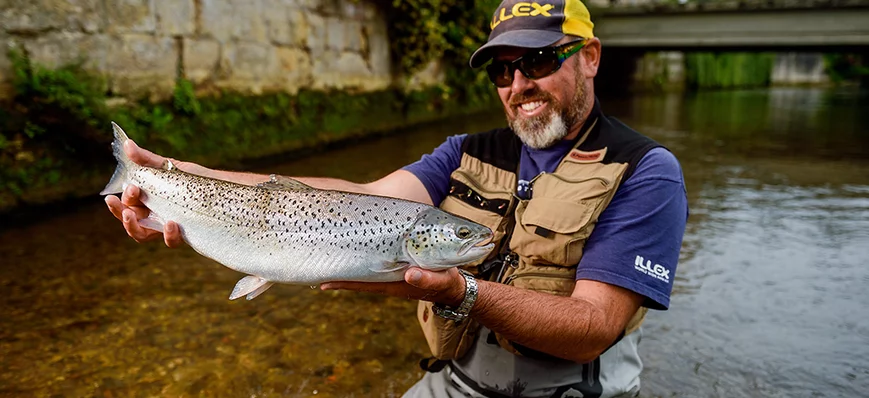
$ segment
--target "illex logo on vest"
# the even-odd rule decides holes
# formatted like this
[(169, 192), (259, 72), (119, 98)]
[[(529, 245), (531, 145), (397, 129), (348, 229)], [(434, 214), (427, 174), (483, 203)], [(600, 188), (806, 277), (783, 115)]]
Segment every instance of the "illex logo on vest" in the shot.
[(669, 283), (669, 276), (670, 270), (658, 264), (652, 265), (652, 260), (646, 260), (641, 256), (638, 255), (635, 260), (635, 269), (645, 274), (656, 278), (662, 281)]
[(576, 150), (570, 151), (569, 157), (574, 160), (581, 162), (595, 162), (601, 158), (602, 152), (583, 152)]
[(490, 28), (493, 29), (502, 22), (517, 17), (541, 16), (550, 17), (549, 10), (553, 9), (555, 5), (549, 4), (544, 4), (542, 5), (536, 2), (517, 2), (510, 10), (510, 15), (507, 14), (507, 7), (501, 8), (493, 17)]

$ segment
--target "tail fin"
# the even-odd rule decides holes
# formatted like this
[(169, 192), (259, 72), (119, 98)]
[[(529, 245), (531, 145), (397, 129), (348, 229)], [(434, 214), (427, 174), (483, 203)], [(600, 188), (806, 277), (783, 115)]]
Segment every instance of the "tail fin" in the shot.
[(114, 194), (123, 192), (124, 187), (127, 181), (127, 176), (128, 166), (133, 162), (125, 155), (123, 148), (124, 143), (128, 140), (126, 133), (116, 123), (111, 122), (114, 136), (114, 140), (111, 145), (113, 150), (113, 154), (118, 162), (117, 168), (106, 187), (100, 193), (100, 195)]

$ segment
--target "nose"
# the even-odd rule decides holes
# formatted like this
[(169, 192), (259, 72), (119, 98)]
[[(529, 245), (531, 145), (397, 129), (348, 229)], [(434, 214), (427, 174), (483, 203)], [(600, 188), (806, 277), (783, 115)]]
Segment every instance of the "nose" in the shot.
[(513, 72), (513, 81), (511, 85), (511, 90), (512, 94), (519, 94), (524, 92), (533, 86), (533, 81), (525, 77), (518, 68)]

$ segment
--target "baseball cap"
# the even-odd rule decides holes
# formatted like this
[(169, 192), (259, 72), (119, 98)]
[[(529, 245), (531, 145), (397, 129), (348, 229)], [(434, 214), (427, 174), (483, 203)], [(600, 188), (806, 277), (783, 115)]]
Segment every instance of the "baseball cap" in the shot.
[(571, 35), (586, 38), (593, 38), (593, 26), (588, 9), (580, 0), (551, 0), (527, 1), (505, 0), (495, 10), (490, 25), (491, 31), (487, 43), (476, 50), (470, 59), (470, 66), (477, 69), (491, 59), (491, 49), (500, 46), (509, 46), (527, 48), (538, 48), (551, 46), (566, 35)]

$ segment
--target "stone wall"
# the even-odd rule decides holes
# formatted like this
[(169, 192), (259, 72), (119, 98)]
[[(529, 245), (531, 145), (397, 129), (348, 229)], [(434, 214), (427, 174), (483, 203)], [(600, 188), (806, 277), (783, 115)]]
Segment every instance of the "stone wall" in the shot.
[(772, 83), (776, 85), (796, 85), (808, 84), (810, 85), (830, 83), (830, 79), (825, 70), (825, 65), (823, 54), (819, 53), (801, 53), (792, 52), (777, 54), (776, 60), (773, 69), (771, 79)]
[(110, 91), (121, 96), (144, 95), (164, 97), (171, 93), (176, 77), (184, 76), (203, 88), (230, 89), (243, 92), (285, 91), (293, 93), (303, 88), (323, 89), (336, 88), (365, 91), (385, 88), (397, 81), (392, 72), (385, 17), (375, 6), (364, 1), (318, 0), (0, 0), (0, 85), (7, 84), (0, 92), (7, 94), (11, 68), (6, 53), (9, 47), (23, 48), (35, 62), (53, 67), (82, 59), (87, 68), (107, 76)]

